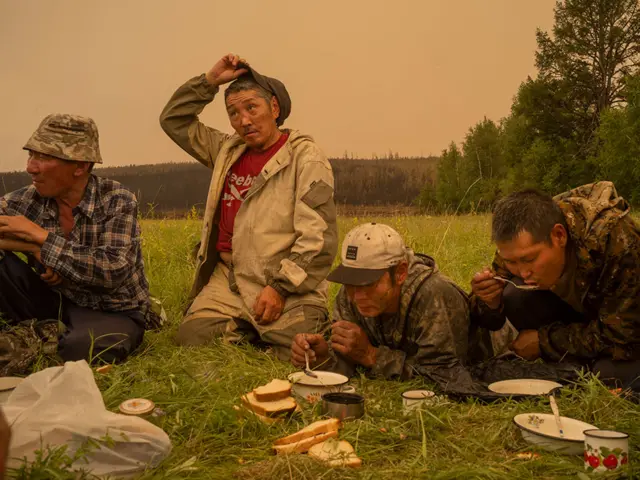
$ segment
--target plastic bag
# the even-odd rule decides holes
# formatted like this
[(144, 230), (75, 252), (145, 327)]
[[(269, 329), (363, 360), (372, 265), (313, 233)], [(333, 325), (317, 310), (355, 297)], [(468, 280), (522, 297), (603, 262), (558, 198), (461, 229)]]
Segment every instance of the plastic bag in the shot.
[(20, 459), (34, 460), (36, 450), (68, 445), (67, 453), (71, 456), (79, 449), (86, 448), (88, 441), (98, 443), (84, 458), (75, 462), (73, 467), (89, 471), (96, 476), (109, 475), (119, 477), (126, 476), (157, 465), (171, 452), (171, 441), (163, 430), (142, 418), (113, 413), (105, 409), (101, 393), (96, 385), (93, 372), (85, 360), (75, 362), (67, 362), (61, 367), (54, 367), (32, 374), (16, 387), (3, 409), (12, 430), (12, 435), (9, 455), (11, 459), (9, 466), (14, 468), (20, 465)]

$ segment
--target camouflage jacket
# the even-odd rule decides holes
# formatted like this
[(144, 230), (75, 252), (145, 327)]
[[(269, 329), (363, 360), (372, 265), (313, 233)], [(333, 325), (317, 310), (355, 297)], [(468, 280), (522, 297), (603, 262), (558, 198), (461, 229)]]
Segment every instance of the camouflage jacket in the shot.
[[(620, 360), (640, 359), (640, 232), (637, 225), (631, 217), (629, 204), (618, 195), (613, 183), (604, 181), (582, 186), (559, 195), (554, 198), (565, 215), (573, 248), (577, 258), (575, 286), (584, 310), (584, 323), (567, 324), (558, 322), (542, 327), (539, 332), (541, 354), (544, 359), (555, 361), (566, 359), (586, 360), (604, 357)], [(472, 295), (472, 319), (481, 325), (493, 329), (499, 329), (506, 319), (500, 310), (491, 310), (478, 299)], [(506, 268), (500, 256), (496, 253), (492, 266), (498, 274), (510, 278), (514, 277)]]
[[(377, 360), (370, 373), (375, 376), (382, 376), (388, 379), (399, 378), (404, 380), (421, 374), (445, 388), (447, 383), (456, 379), (470, 378), (464, 366), (468, 345), (469, 309), (467, 295), (449, 279), (439, 272), (434, 260), (429, 256), (410, 253), (409, 276), (402, 287), (399, 311), (396, 315), (372, 318), (363, 317), (348, 299), (344, 287), (339, 291), (334, 308), (334, 321), (341, 320), (353, 322), (363, 328), (373, 346), (377, 348)], [(330, 368), (350, 376), (354, 373), (355, 365), (333, 350)]]

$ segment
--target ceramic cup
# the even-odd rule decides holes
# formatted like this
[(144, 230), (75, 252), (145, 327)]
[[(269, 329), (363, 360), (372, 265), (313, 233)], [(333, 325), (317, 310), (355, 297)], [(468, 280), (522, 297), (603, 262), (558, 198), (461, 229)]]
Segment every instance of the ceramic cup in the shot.
[(629, 462), (628, 453), (628, 434), (610, 430), (590, 429), (584, 431), (585, 440), (584, 455), (585, 469), (592, 472), (604, 472), (616, 470), (625, 466)]
[(403, 405), (404, 413), (408, 413), (423, 406), (432, 405), (436, 403), (435, 393), (433, 391), (425, 390), (410, 390), (402, 393)]

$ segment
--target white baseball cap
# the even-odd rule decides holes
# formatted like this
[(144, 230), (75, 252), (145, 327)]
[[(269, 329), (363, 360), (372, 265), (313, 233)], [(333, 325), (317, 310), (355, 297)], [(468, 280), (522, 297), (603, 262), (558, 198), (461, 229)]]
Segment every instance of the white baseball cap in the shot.
[(327, 279), (332, 282), (348, 285), (361, 286), (373, 284), (391, 267), (397, 265), (407, 259), (407, 250), (403, 240), (399, 233), (387, 225), (376, 223), (367, 223), (356, 227), (347, 233), (342, 246), (341, 259), (341, 264), (328, 275)]

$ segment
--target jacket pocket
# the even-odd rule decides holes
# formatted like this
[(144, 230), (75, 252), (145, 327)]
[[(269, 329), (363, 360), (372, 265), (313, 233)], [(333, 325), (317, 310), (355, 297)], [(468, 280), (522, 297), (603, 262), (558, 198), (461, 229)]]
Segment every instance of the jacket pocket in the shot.
[(333, 188), (323, 180), (311, 182), (310, 189), (301, 199), (306, 205), (315, 210), (319, 206), (330, 200), (333, 194)]

